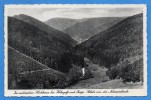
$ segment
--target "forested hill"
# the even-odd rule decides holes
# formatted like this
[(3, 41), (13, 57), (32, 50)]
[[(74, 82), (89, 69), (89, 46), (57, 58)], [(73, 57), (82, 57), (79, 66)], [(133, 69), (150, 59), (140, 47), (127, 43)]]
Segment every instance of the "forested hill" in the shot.
[[(34, 86), (34, 84), (39, 84), (38, 82), (40, 82), (44, 80), (47, 84), (48, 80), (50, 83), (49, 85), (51, 89), (52, 87), (58, 85), (56, 86), (60, 88), (63, 85), (64, 88), (64, 84), (62, 82), (66, 82), (66, 76), (74, 66), (81, 66), (80, 68), (85, 66), (84, 60), (85, 59), (80, 56), (76, 55), (72, 53), (73, 45), (70, 36), (69, 37), (71, 41), (66, 40), (66, 38), (58, 36), (56, 32), (61, 32), (59, 31), (49, 30), (49, 33), (26, 21), (12, 17), (8, 17), (8, 52), (9, 64), (8, 66), (9, 70), (9, 74), (8, 78), (10, 82), (9, 84), (13, 85), (14, 83), (12, 82), (16, 82), (16, 84), (18, 84), (22, 85), (22, 82), (26, 81), (25, 85), (27, 89), (27, 84), (30, 85)], [(20, 88), (24, 88), (17, 85), (8, 88), (13, 88), (17, 89)], [(70, 80), (70, 85), (73, 81), (72, 82), (72, 77), (73, 76), (69, 75), (67, 76), (71, 79), (67, 81), (69, 82)], [(62, 75), (61, 78), (59, 73), (63, 73), (63, 77)], [(63, 35), (60, 36), (64, 35), (64, 33), (58, 33)], [(76, 82), (78, 81), (77, 77), (76, 79), (75, 78)], [(40, 84), (45, 85), (45, 83), (40, 83)], [(21, 80), (20, 77), (24, 77)], [(80, 70), (79, 68), (78, 70), (74, 70), (76, 71)], [(54, 82), (60, 82), (60, 83), (56, 83)], [(80, 78), (81, 74), (79, 74)], [(33, 82), (32, 84), (29, 82)], [(44, 88), (43, 85), (42, 88)]]
[(124, 19), (126, 17), (101, 17), (99, 18), (88, 18), (87, 20), (80, 22), (77, 23), (69, 27), (64, 30), (63, 31), (68, 34), (79, 43), (80, 43), (88, 39), (94, 35), (95, 35), (111, 27)]
[(52, 35), (60, 40), (61, 40), (62, 43), (74, 45), (75, 43), (75, 41), (67, 34), (53, 28), (38, 20), (30, 16), (22, 14), (13, 16), (15, 18), (21, 20), (30, 24), (36, 27), (42, 31), (43, 31)]
[[(142, 72), (143, 62), (142, 57), (143, 59), (143, 14), (138, 14), (127, 18), (110, 28), (92, 37), (88, 40), (76, 46), (77, 54), (79, 54), (87, 57), (93, 61), (95, 63), (97, 63), (104, 66), (108, 68), (110, 68), (112, 67), (112, 74), (110, 73), (110, 75), (114, 77), (114, 75), (111, 75), (114, 73), (117, 73), (117, 75), (115, 75), (115, 77), (119, 75), (118, 74), (120, 71), (122, 74), (120, 75), (126, 75), (120, 70), (118, 69), (128, 70), (124, 72), (127, 73), (127, 71), (129, 71), (128, 74), (131, 75), (130, 73), (131, 73), (136, 76), (140, 81), (140, 75)], [(115, 69), (114, 71), (118, 71), (117, 72), (113, 72), (113, 71), (113, 69)]]
[[(63, 41), (59, 39), (53, 35), (45, 32), (30, 24), (21, 20), (15, 19), (17, 18), (9, 17), (8, 18), (8, 45), (21, 52), (46, 65), (50, 67), (54, 66), (56, 62), (52, 61), (58, 58), (60, 54), (71, 50), (72, 49), (72, 45), (69, 43), (68, 42), (66, 43)], [(55, 67), (54, 69), (56, 69)]]

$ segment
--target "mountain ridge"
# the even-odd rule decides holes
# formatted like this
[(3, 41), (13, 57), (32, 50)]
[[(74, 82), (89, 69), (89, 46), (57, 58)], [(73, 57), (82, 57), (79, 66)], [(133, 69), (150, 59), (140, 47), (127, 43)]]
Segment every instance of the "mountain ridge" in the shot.
[(61, 31), (67, 28), (68, 27), (72, 26), (73, 25), (78, 22), (77, 20), (66, 18), (53, 18), (51, 19), (50, 19), (44, 22), (45, 24), (49, 25), (49, 26), (59, 30)]
[(62, 31), (68, 34), (75, 40), (80, 41), (79, 43), (80, 43), (88, 39), (94, 35), (100, 33), (100, 32), (105, 30), (116, 24), (124, 19), (126, 17), (100, 17), (96, 18), (90, 18), (86, 20), (75, 24), (69, 27)]
[(17, 15), (13, 16), (13, 17), (28, 23), (34, 26), (43, 31), (55, 36), (57, 38), (67, 43), (68, 42), (72, 44), (70, 45), (74, 45), (75, 41), (74, 43), (74, 39), (73, 41), (70, 36), (67, 34), (63, 32), (53, 28), (38, 20), (30, 16), (23, 14), (19, 14), (21, 15)]
[(79, 22), (82, 22), (88, 20), (88, 18), (76, 19), (67, 18), (59, 17), (55, 17), (57, 18), (52, 18), (46, 21), (44, 21), (44, 23), (51, 27), (52, 27), (58, 30), (62, 31), (71, 26)]
[(25, 54), (41, 62), (50, 67), (52, 67), (52, 66), (56, 69), (57, 67), (51, 64), (55, 64), (55, 59), (58, 59), (59, 54), (62, 53), (69, 51), (73, 48), (70, 47), (72, 47), (69, 43), (67, 44), (64, 43), (57, 38), (48, 33), (44, 32), (40, 30), (36, 27), (31, 25), (26, 22), (22, 21), (12, 17), (8, 17), (8, 45), (9, 45), (19, 51), (20, 51)]

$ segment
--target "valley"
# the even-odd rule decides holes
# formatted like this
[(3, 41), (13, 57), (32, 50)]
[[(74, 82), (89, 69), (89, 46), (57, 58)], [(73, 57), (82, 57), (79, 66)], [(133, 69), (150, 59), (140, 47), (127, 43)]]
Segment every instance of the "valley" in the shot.
[[(108, 17), (94, 18), (80, 19), (56, 18), (50, 19), (44, 22), (38, 20), (30, 16), (22, 14), (13, 16), (14, 17), (8, 17), (8, 79), (9, 89), (103, 89), (126, 88), (139, 88), (143, 87), (143, 13), (127, 17)], [(84, 74), (82, 70), (82, 69), (84, 69)]]

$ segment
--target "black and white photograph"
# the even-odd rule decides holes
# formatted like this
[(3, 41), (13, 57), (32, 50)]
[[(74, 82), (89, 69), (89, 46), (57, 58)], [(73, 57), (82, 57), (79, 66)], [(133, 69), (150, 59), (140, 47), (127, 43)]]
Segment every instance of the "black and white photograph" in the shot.
[[(52, 5), (5, 5), (5, 77), (5, 94), (8, 96), (23, 96), (27, 95), (34, 96), (40, 95), (41, 96), (61, 96), (65, 94), (74, 96), (112, 96), (116, 95), (139, 96), (146, 95), (147, 89), (147, 54), (146, 11), (146, 5), (141, 4), (135, 5), (117, 5), (119, 4), (111, 5), (75, 5), (70, 4), (64, 5)], [(109, 90), (106, 95), (101, 92), (105, 90)], [(57, 91), (53, 94), (46, 93), (52, 91), (52, 90)], [(38, 94), (37, 90), (45, 92)], [(66, 91), (67, 90), (69, 91), (64, 93), (61, 91)], [(29, 90), (31, 93), (28, 94)], [(79, 94), (75, 93), (79, 92)]]

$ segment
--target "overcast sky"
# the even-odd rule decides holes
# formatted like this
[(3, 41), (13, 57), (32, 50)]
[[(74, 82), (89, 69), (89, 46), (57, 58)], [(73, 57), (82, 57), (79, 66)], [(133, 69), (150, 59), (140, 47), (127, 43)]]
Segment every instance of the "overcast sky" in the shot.
[(35, 8), (31, 8), (25, 7), (27, 8), (23, 7), (24, 8), (19, 7), (21, 8), (11, 8), (7, 9), (7, 14), (8, 16), (12, 16), (20, 14), (25, 14), (33, 17), (42, 21), (45, 21), (52, 18), (58, 17), (77, 19), (85, 18), (100, 17), (113, 17), (130, 16), (140, 13), (142, 13), (144, 9), (136, 7), (130, 8), (118, 8), (120, 7), (116, 8), (114, 7), (106, 8), (108, 7), (104, 8), (38, 8), (40, 7)]

